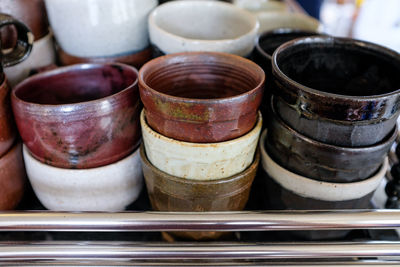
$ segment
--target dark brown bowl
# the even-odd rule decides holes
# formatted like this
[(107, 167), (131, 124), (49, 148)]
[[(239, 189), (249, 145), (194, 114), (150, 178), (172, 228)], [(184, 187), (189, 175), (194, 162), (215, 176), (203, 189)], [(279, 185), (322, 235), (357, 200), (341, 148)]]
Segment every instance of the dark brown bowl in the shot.
[(63, 168), (90, 168), (102, 166), (118, 161), (132, 152), (137, 146), (140, 140), (140, 126), (139, 122), (140, 106), (137, 78), (138, 74), (137, 70), (130, 66), (118, 63), (109, 64), (83, 64), (60, 68), (35, 75), (25, 80), (14, 88), (11, 95), (13, 109), (18, 129), (24, 142), (35, 157), (40, 161), (46, 164)]
[(315, 36), (293, 40), (282, 45), (273, 54), (272, 68), (275, 84), (273, 93), (279, 96), (277, 100), (277, 113), (295, 130), (313, 139), (330, 144), (342, 146), (367, 146), (379, 143), (391, 133), (396, 123), (397, 118), (400, 112), (400, 54), (381, 46), (366, 42), (343, 38)]
[(257, 117), (257, 113), (263, 94), (265, 76), (263, 70), (253, 62), (244, 58), (230, 54), (211, 52), (190, 52), (167, 55), (154, 59), (144, 65), (139, 72), (139, 79), (140, 95), (146, 110), (146, 117), (149, 124), (154, 130), (168, 137), (182, 141), (201, 143), (209, 143), (227, 141), (244, 135), (254, 127)]
[(71, 55), (66, 52), (59, 46), (57, 48), (57, 52), (59, 63), (64, 66), (66, 65), (70, 65), (84, 63), (108, 63), (117, 62), (122, 63), (136, 67), (138, 69), (152, 58), (152, 48), (147, 48), (141, 51), (136, 52), (132, 54), (127, 54), (115, 56), (103, 57), (79, 57)]
[[(257, 151), (253, 163), (244, 171), (236, 175), (226, 178), (217, 180), (205, 181), (192, 180), (169, 175), (161, 171), (155, 167), (149, 162), (145, 153), (143, 144), (140, 149), (141, 154), (143, 171), (148, 192), (153, 210), (160, 211), (191, 211), (195, 212), (212, 211), (239, 211), (244, 209), (248, 199), (251, 186), (259, 164), (260, 156)], [(221, 236), (223, 232), (176, 232), (174, 235), (185, 238), (198, 240), (207, 239), (215, 239)]]
[(0, 156), (4, 155), (12, 146), (16, 138), (16, 130), (12, 113), (10, 99), (10, 88), (7, 83), (7, 79), (4, 78), (0, 85), (0, 143)]
[(397, 136), (398, 132), (396, 125), (389, 136), (379, 143), (371, 146), (351, 148), (331, 145), (316, 141), (303, 135), (296, 131), (284, 122), (276, 112), (274, 102), (274, 97), (272, 97), (271, 104), (272, 109), (266, 146), (269, 154), (278, 164), (293, 172), (306, 177), (322, 181), (343, 183), (359, 181), (368, 178), (376, 172), (382, 164)]

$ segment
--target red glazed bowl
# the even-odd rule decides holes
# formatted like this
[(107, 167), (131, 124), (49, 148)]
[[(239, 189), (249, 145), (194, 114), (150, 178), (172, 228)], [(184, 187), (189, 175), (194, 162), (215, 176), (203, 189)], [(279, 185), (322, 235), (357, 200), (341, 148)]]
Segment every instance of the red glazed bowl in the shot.
[(146, 110), (147, 123), (156, 131), (165, 136), (181, 141), (201, 143), (209, 143), (227, 141), (244, 135), (254, 127), (257, 117), (257, 113), (263, 94), (265, 76), (263, 71), (259, 66), (247, 59), (230, 54), (211, 52), (186, 52), (159, 57), (147, 63), (140, 69), (139, 77), (140, 96)]
[(102, 166), (118, 161), (132, 152), (137, 146), (140, 140), (140, 127), (139, 122), (140, 104), (137, 83), (137, 70), (130, 66), (118, 63), (110, 64), (81, 64), (60, 68), (32, 76), (15, 87), (12, 91), (12, 106), (19, 131), (23, 140), (35, 158), (46, 164), (63, 168), (90, 168)]

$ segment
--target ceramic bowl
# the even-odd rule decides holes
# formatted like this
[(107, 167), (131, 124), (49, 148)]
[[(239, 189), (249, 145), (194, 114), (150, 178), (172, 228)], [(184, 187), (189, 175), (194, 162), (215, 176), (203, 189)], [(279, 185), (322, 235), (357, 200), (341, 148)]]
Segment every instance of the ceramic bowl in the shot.
[(272, 68), (276, 90), (277, 112), (288, 125), (297, 131), (315, 140), (334, 145), (356, 147), (377, 144), (391, 134), (400, 111), (400, 55), (396, 52), (375, 44), (351, 39), (315, 36), (293, 40), (282, 45), (273, 53)]
[(36, 159), (53, 166), (64, 168), (92, 168), (110, 164), (123, 158), (132, 152), (140, 142), (140, 128), (139, 117), (140, 111), (139, 94), (137, 84), (137, 70), (130, 66), (118, 63), (109, 64), (83, 64), (60, 68), (35, 75), (25, 80), (12, 90), (12, 105), (18, 129), (23, 140)]
[[(223, 179), (208, 181), (200, 181), (181, 178), (169, 175), (155, 167), (148, 159), (143, 144), (141, 147), (141, 154), (143, 169), (146, 185), (153, 210), (160, 211), (191, 211), (195, 212), (214, 211), (238, 211), (244, 208), (248, 199), (251, 186), (257, 170), (260, 157), (258, 151), (255, 155), (255, 157), (250, 166), (243, 171), (235, 175)], [(214, 239), (219, 237), (224, 233), (220, 232), (176, 232), (175, 235), (186, 238), (198, 240), (203, 239)]]
[(49, 210), (66, 211), (121, 211), (137, 199), (142, 188), (143, 182), (143, 177), (139, 149), (126, 157), (114, 163), (102, 167), (87, 169), (66, 169), (54, 167), (36, 160), (24, 144), (23, 153), (27, 174), (33, 189), (40, 202)]
[(257, 111), (262, 99), (265, 75), (262, 69), (256, 64), (244, 58), (224, 53), (206, 52), (189, 52), (164, 56), (153, 60), (145, 64), (139, 72), (139, 83), (141, 99), (146, 109), (147, 122), (156, 131), (166, 136), (177, 140), (200, 143), (221, 142), (239, 137), (250, 131), (255, 125), (257, 118)]
[(247, 134), (239, 138), (224, 142), (207, 144), (208, 143), (191, 143), (178, 141), (164, 136), (151, 129), (146, 120), (144, 110), (141, 115), (142, 134), (147, 156), (149, 160), (154, 166), (167, 174), (191, 180), (214, 180), (226, 178), (241, 172), (247, 168), (252, 163), (262, 125), (262, 120), (261, 113), (259, 113), (258, 121), (255, 127)]
[(363, 147), (343, 147), (322, 143), (309, 138), (299, 133), (286, 124), (277, 113), (272, 99), (272, 114), (269, 121), (268, 134), (266, 142), (266, 147), (270, 156), (276, 163), (292, 172), (312, 179), (329, 182), (344, 183), (359, 181), (369, 178), (380, 168), (395, 140), (398, 134), (397, 127), (394, 127), (390, 135), (381, 142), (375, 145)]
[(120, 0), (116, 1), (102, 0), (45, 0), (46, 7), (50, 24), (53, 30), (58, 43), (66, 53), (79, 57), (96, 57), (119, 56), (141, 51), (149, 46), (147, 22), (147, 18), (150, 12), (157, 4), (157, 0)]
[(248, 10), (254, 12), (286, 12), (288, 9), (287, 4), (282, 1), (260, 0), (233, 0), (232, 3), (237, 6)]
[(0, 130), (1, 128), (0, 135), (0, 156), (4, 155), (11, 147), (15, 140), (17, 135), (15, 126), (12, 114), (10, 99), (10, 87), (8, 86), (7, 79), (3, 79), (0, 85)]
[(11, 87), (13, 87), (20, 82), (29, 76), (29, 75), (33, 70), (50, 65), (55, 64), (55, 54), (53, 40), (53, 36), (51, 32), (44, 37), (40, 39), (35, 41), (33, 44), (32, 50), (28, 58), (24, 61), (16, 65), (9, 67), (4, 68), (4, 72), (6, 75), (8, 80)]
[(259, 34), (265, 32), (280, 28), (293, 28), (306, 31), (311, 31), (316, 32), (322, 30), (322, 26), (320, 22), (316, 19), (310, 16), (303, 14), (299, 13), (279, 12), (258, 12), (257, 17), (260, 25)]
[(195, 51), (209, 51), (224, 52), (244, 56), (249, 56), (254, 47), (254, 43), (259, 25), (255, 16), (249, 12), (245, 10), (228, 3), (213, 1), (174, 1), (160, 5), (152, 11), (149, 17), (149, 28), (150, 40), (152, 44), (165, 54)]
[(18, 204), (22, 198), (24, 192), (26, 181), (26, 174), (22, 156), (22, 147), (20, 143), (15, 143), (7, 152), (7, 153), (0, 157), (0, 186), (1, 190), (0, 199), (0, 210), (11, 210), (15, 208)]

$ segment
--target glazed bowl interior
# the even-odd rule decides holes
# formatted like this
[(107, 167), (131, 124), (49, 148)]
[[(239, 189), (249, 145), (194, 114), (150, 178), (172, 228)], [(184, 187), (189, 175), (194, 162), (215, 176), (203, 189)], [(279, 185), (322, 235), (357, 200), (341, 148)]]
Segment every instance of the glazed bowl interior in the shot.
[(309, 37), (298, 39), (283, 45), (277, 49), (274, 55), (274, 67), (291, 80), (297, 83), (312, 89), (338, 95), (353, 96), (369, 96), (387, 94), (400, 89), (400, 56), (396, 52), (374, 45), (346, 39), (338, 39), (318, 37)]
[(257, 21), (251, 14), (246, 15), (245, 11), (232, 5), (210, 1), (176, 1), (159, 6), (151, 17), (159, 28), (171, 34), (189, 39), (204, 40), (218, 40), (235, 39), (250, 32), (256, 27)]
[(262, 84), (264, 79), (262, 70), (256, 65), (249, 61), (240, 59), (240, 57), (218, 53), (209, 53), (205, 54), (197, 53), (190, 53), (172, 57), (167, 57), (161, 62), (155, 62), (150, 65), (144, 66), (141, 71), (141, 77), (143, 77), (143, 81), (147, 86), (160, 93), (176, 97), (195, 99), (218, 99), (238, 96), (254, 89)]
[(124, 68), (118, 64), (110, 64), (106, 65), (98, 64), (92, 64), (90, 65), (79, 65), (64, 68), (61, 70), (54, 70), (34, 76), (16, 87), (14, 91), (16, 97), (25, 102), (47, 105), (55, 105), (70, 104), (91, 101), (107, 97), (122, 91), (126, 88), (136, 84), (138, 74), (134, 69), (128, 68)]

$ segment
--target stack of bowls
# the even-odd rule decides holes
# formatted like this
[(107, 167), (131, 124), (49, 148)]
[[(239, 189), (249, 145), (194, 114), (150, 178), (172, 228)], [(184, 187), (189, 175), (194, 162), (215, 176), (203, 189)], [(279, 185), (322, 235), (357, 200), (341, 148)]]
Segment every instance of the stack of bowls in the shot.
[[(265, 76), (263, 70), (253, 62), (241, 57), (224, 53), (208, 52), (190, 52), (159, 57), (145, 64), (140, 71), (139, 76), (140, 95), (145, 108), (141, 116), (143, 144), (141, 151), (145, 181), (153, 209), (163, 211), (210, 211), (239, 210), (243, 209), (248, 199), (250, 188), (258, 166), (259, 156), (256, 150), (262, 124), (262, 117), (258, 110), (262, 97)], [(174, 233), (184, 238), (201, 239), (218, 238), (222, 233), (216, 232)]]
[(152, 54), (149, 45), (147, 23), (147, 17), (150, 12), (157, 4), (158, 0), (120, 0), (116, 1), (102, 0), (93, 1), (91, 0), (45, 0), (46, 7), (50, 24), (54, 32), (58, 45), (58, 54), (59, 60), (62, 65), (69, 65), (79, 63), (93, 63), (116, 62), (128, 64), (138, 68), (150, 59)]
[(140, 102), (138, 86), (138, 73), (136, 69), (125, 64), (113, 63), (111, 64), (86, 64), (64, 67), (32, 76), (16, 86), (12, 91), (11, 97), (14, 114), (18, 129), (24, 143), (23, 154), (28, 177), (38, 198), (46, 208), (54, 210), (79, 211), (120, 211), (137, 199), (142, 187), (142, 174), (138, 147), (141, 135), (139, 122)]
[[(399, 102), (400, 98), (400, 55), (394, 51), (369, 43), (355, 40), (321, 36), (316, 36), (293, 40), (282, 45), (273, 53), (272, 68), (275, 83), (271, 104), (271, 118), (268, 130), (263, 135), (260, 145), (265, 180), (267, 184), (267, 207), (277, 209), (358, 209), (369, 208), (372, 195), (384, 177), (388, 166), (386, 156), (397, 135), (396, 121), (400, 112)], [(328, 233), (306, 233), (308, 238), (337, 238), (347, 233), (332, 231)]]

